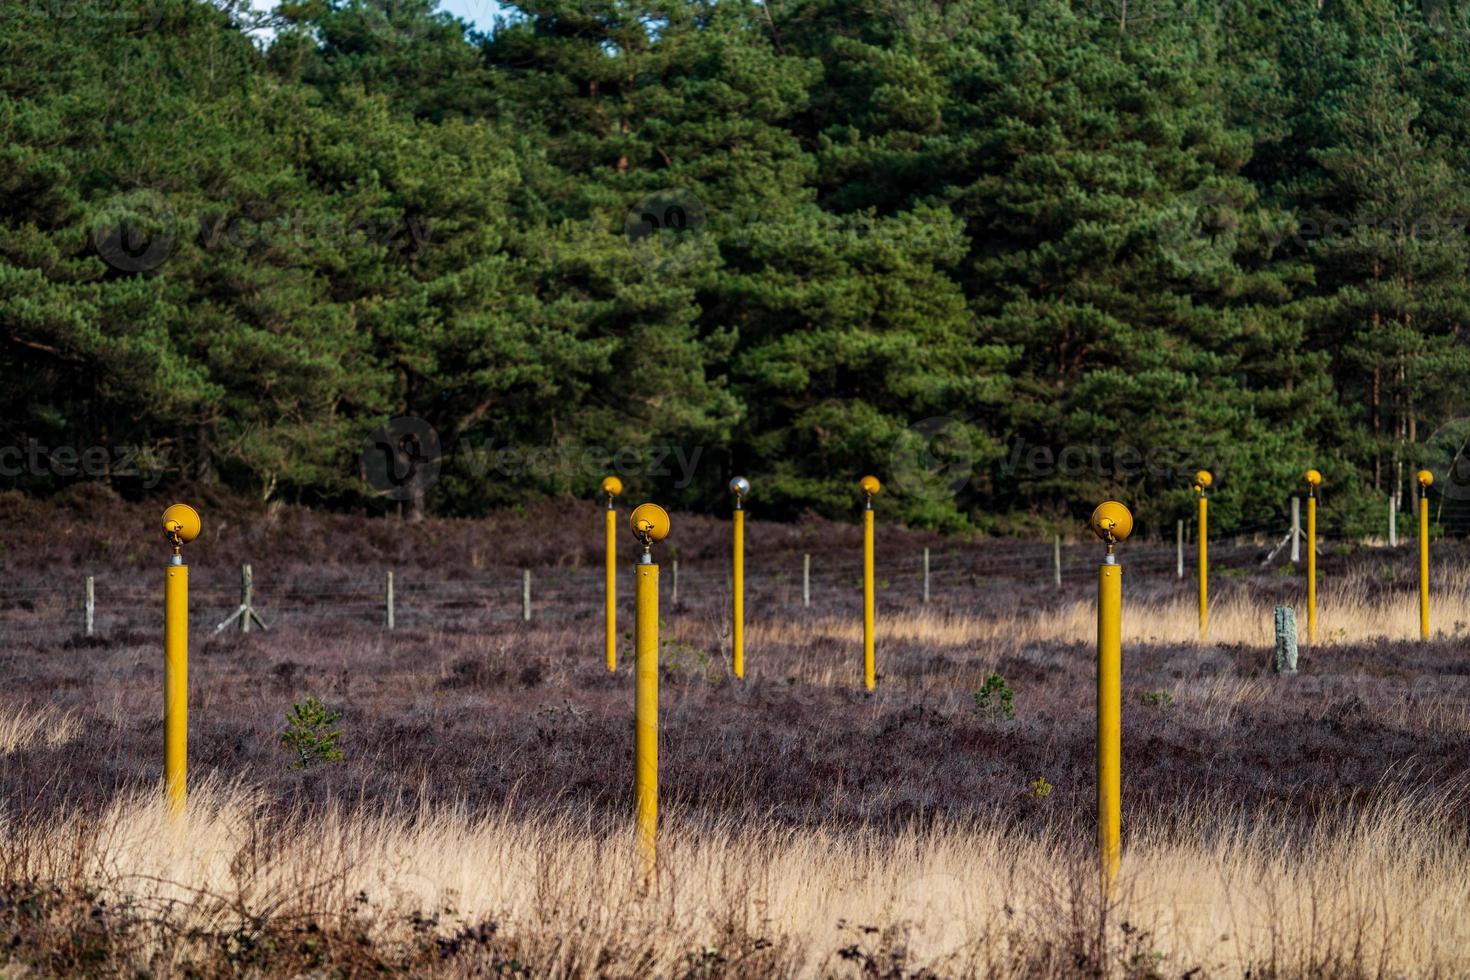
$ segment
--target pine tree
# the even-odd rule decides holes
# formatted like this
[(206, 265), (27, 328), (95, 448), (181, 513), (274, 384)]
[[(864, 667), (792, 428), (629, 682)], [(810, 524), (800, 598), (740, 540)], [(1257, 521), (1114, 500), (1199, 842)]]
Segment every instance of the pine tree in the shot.
[(1368, 12), (1337, 83), (1313, 107), (1323, 139), (1313, 155), (1318, 167), (1305, 181), (1299, 242), (1313, 260), (1319, 292), (1309, 307), (1317, 343), (1332, 353), (1337, 395), (1355, 423), (1344, 439), (1351, 458), (1381, 491), (1402, 486), (1403, 468), (1419, 462), (1418, 444), (1440, 420), (1455, 414), (1464, 403), (1462, 380), (1470, 370), (1470, 360), (1461, 341), (1470, 306), (1465, 276), (1470, 264), (1470, 244), (1456, 216), (1470, 213), (1470, 186), (1451, 162), (1452, 144), (1423, 125), (1417, 92), (1423, 90), (1412, 34), (1416, 23), (1392, 11)]

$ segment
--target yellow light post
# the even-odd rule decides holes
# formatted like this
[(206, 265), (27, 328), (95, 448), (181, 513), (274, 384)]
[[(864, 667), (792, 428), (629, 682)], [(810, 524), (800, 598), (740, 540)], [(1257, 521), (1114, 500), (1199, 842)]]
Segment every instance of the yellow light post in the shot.
[(1314, 469), (1309, 469), (1303, 474), (1308, 487), (1307, 514), (1307, 642), (1314, 642), (1316, 637), (1317, 621), (1316, 527), (1317, 489), (1323, 480), (1320, 472)]
[(165, 585), (164, 744), (164, 783), (170, 813), (176, 816), (182, 812), (187, 799), (188, 686), (187, 679), (188, 644), (188, 568), (181, 555), (181, 546), (194, 540), (202, 530), (198, 512), (187, 504), (173, 504), (165, 511), (162, 518), (165, 535), (174, 550), (167, 566)]
[(1091, 515), (1090, 526), (1108, 547), (1098, 576), (1097, 681), (1097, 819), (1102, 893), (1106, 898), (1119, 872), (1121, 848), (1121, 569), (1113, 552), (1113, 544), (1125, 540), (1131, 533), (1134, 524), (1131, 512), (1121, 502), (1109, 500), (1100, 504)]
[(1419, 513), (1419, 556), (1420, 588), (1419, 603), (1421, 640), (1428, 640), (1430, 633), (1429, 604), (1429, 512), (1428, 489), (1433, 482), (1433, 474), (1427, 470), (1420, 470), (1417, 475), (1420, 486)]
[(621, 482), (616, 476), (609, 476), (602, 481), (601, 489), (606, 498), (605, 521), (605, 652), (607, 669), (610, 673), (616, 670), (616, 523), (615, 498), (624, 490)]
[(659, 626), (658, 565), (652, 561), (651, 544), (665, 538), (670, 530), (669, 515), (657, 504), (645, 503), (635, 508), (630, 517), (630, 526), (641, 547), (636, 570), (635, 608), (635, 804), (637, 836), (645, 876), (651, 883), (656, 866), (656, 838), (658, 799), (658, 685)]
[(860, 479), (860, 488), (865, 495), (864, 516), (863, 566), (864, 666), (864, 683), (867, 690), (872, 691), (875, 687), (875, 617), (874, 548), (874, 512), (872, 504), (873, 499), (881, 490), (881, 483), (876, 477), (869, 475)]
[(1205, 491), (1212, 485), (1213, 479), (1211, 472), (1202, 469), (1196, 473), (1193, 488), (1198, 495), (1198, 582), (1199, 604), (1199, 624), (1200, 638), (1202, 642), (1206, 639), (1208, 622), (1208, 574), (1207, 541), (1208, 505)]
[(732, 620), (732, 646), (733, 672), (738, 679), (744, 679), (744, 590), (743, 586), (744, 560), (744, 512), (742, 504), (744, 498), (750, 491), (749, 481), (743, 477), (734, 477), (729, 484), (729, 489), (734, 495), (733, 524), (733, 556), (732, 579), (733, 597)]

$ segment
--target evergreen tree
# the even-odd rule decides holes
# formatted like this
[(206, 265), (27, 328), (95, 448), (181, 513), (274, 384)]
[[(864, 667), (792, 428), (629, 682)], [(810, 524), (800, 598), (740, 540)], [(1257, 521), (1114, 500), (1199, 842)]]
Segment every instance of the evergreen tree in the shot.
[(1424, 127), (1417, 92), (1425, 90), (1413, 41), (1414, 22), (1393, 9), (1375, 10), (1356, 11), (1355, 39), (1337, 80), (1312, 108), (1324, 138), (1313, 154), (1317, 167), (1303, 178), (1299, 243), (1314, 261), (1319, 292), (1306, 306), (1318, 344), (1332, 353), (1336, 393), (1353, 423), (1341, 436), (1350, 457), (1380, 491), (1402, 485), (1403, 469), (1420, 461), (1415, 444), (1464, 404), (1463, 381), (1470, 369), (1461, 335), (1470, 313), (1466, 276), (1470, 254), (1462, 216), (1470, 213), (1470, 186), (1451, 161), (1454, 150), (1446, 137)]
[[(0, 445), (39, 455), (5, 480), (41, 492), (93, 475), (135, 493), (157, 478), (215, 480), (259, 498), (362, 504), (362, 439), (394, 414), (427, 419), (449, 455), (439, 484), (409, 509), (468, 513), (546, 493), (590, 494), (605, 468), (673, 506), (721, 507), (732, 470), (756, 477), (767, 514), (852, 513), (857, 475), (876, 472), (901, 520), (958, 529), (1080, 517), (1104, 494), (1128, 498), (1147, 532), (1190, 506), (1189, 473), (1215, 469), (1220, 526), (1276, 525), (1305, 465), (1328, 471), (1342, 531), (1367, 528), (1402, 469), (1443, 456), (1464, 404), (1469, 128), (1470, 16), (1452, 4), (1158, 0), (786, 0), (526, 0), (480, 35), (427, 0), (289, 0), (263, 21), (244, 0), (87, 3), (65, 19), (26, 4), (0, 15)], [(125, 447), (139, 447), (150, 473), (116, 471)]]

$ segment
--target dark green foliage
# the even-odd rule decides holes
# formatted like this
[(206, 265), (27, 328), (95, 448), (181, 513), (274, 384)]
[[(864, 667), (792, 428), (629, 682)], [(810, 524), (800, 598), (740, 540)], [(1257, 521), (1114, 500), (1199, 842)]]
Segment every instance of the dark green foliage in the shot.
[(982, 715), (992, 720), (1008, 720), (1015, 717), (1015, 710), (1013, 700), (1013, 693), (1003, 676), (997, 673), (991, 672), (986, 677), (979, 691), (975, 692), (973, 696), (977, 708)]
[[(268, 36), (239, 1), (84, 3), (67, 19), (23, 3), (0, 22), (0, 481), (41, 493), (90, 477), (134, 495), (180, 479), (222, 484), (271, 500), (385, 508), (364, 479), (363, 439), (393, 415), (428, 420), (446, 456), (437, 482), (404, 502), (413, 512), (470, 513), (553, 494), (591, 495), (604, 472), (620, 471), (631, 494), (694, 509), (720, 508), (732, 472), (749, 474), (765, 515), (854, 515), (860, 474), (878, 474), (889, 519), (954, 530), (1076, 520), (1104, 495), (1129, 500), (1146, 535), (1192, 513), (1189, 473), (1213, 469), (1215, 528), (1279, 528), (1306, 465), (1327, 474), (1324, 532), (1377, 528), (1384, 494), (1428, 464), (1445, 492), (1466, 403), (1470, 192), (1470, 16), (1451, 4), (1009, 0), (795, 0), (780, 4), (702, 0), (533, 0), (475, 34), (427, 0), (294, 0), (277, 5)], [(1452, 531), (1470, 517), (1456, 485), (1435, 512)]]
[(313, 696), (303, 702), (294, 704), (287, 714), (287, 726), (280, 737), (281, 745), (296, 755), (292, 768), (305, 769), (324, 763), (339, 762), (345, 758), (339, 744), (341, 730), (333, 727), (341, 718), (341, 711), (328, 708)]

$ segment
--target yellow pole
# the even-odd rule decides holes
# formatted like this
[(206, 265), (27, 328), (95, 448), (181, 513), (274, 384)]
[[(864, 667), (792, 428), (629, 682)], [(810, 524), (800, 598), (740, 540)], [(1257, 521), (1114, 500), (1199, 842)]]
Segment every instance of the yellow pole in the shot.
[(616, 513), (613, 498), (609, 495), (605, 515), (605, 650), (607, 671), (614, 672), (617, 664), (616, 637)]
[(1433, 480), (1433, 474), (1426, 470), (1421, 470), (1417, 476), (1421, 487), (1419, 505), (1419, 549), (1420, 593), (1419, 600), (1421, 640), (1428, 640), (1430, 633), (1429, 602), (1429, 504), (1427, 491)]
[(1207, 637), (1208, 615), (1207, 511), (1208, 505), (1207, 499), (1202, 492), (1199, 497), (1198, 534), (1199, 626), (1201, 642)]
[(188, 570), (181, 555), (181, 547), (198, 537), (202, 526), (198, 511), (186, 504), (178, 503), (168, 506), (163, 515), (163, 531), (174, 551), (167, 566), (165, 585), (164, 664), (164, 771), (166, 797), (170, 813), (176, 817), (183, 812), (187, 796), (188, 685), (187, 680), (188, 636)]
[(864, 685), (871, 692), (875, 687), (875, 639), (874, 528), (874, 512), (869, 499), (864, 512), (863, 566)]
[(658, 565), (654, 563), (651, 552), (653, 543), (664, 539), (670, 531), (670, 522), (666, 511), (655, 503), (643, 503), (630, 514), (630, 526), (641, 548), (635, 569), (635, 709), (634, 782), (636, 833), (646, 884), (652, 888), (656, 867), (656, 839), (658, 796), (658, 686), (659, 626)]
[(881, 482), (875, 477), (867, 474), (859, 482), (859, 487), (864, 496), (863, 569), (864, 659), (864, 681), (866, 690), (873, 691), (876, 681), (874, 643), (875, 616), (874, 575), (874, 520), (873, 499), (881, 490)]
[(1121, 794), (1121, 567), (1110, 552), (1104, 563), (1100, 565), (1098, 581), (1097, 748), (1097, 814), (1103, 893), (1108, 894), (1117, 876), (1120, 864)]
[(1099, 505), (1091, 515), (1090, 526), (1107, 547), (1106, 553), (1098, 573), (1097, 640), (1097, 743), (1097, 823), (1101, 889), (1104, 900), (1109, 897), (1119, 872), (1121, 851), (1121, 569), (1114, 554), (1114, 545), (1130, 536), (1133, 525), (1132, 513), (1120, 501), (1108, 500)]
[(1207, 638), (1208, 618), (1208, 519), (1206, 491), (1213, 483), (1213, 476), (1210, 471), (1202, 469), (1195, 474), (1193, 488), (1199, 496), (1198, 519), (1198, 582), (1199, 604), (1199, 634), (1201, 643)]
[(1316, 522), (1316, 504), (1315, 489), (1310, 489), (1307, 502), (1307, 616), (1307, 634), (1308, 642), (1315, 642), (1317, 627)]
[(1419, 512), (1419, 545), (1420, 591), (1419, 603), (1420, 611), (1420, 629), (1421, 639), (1428, 639), (1430, 630), (1429, 617), (1429, 503), (1426, 495), (1421, 492)]
[(175, 555), (175, 562), (167, 567), (165, 594), (164, 747), (164, 767), (166, 794), (170, 812), (176, 816), (183, 811), (187, 795), (187, 722), (188, 700), (187, 668), (188, 650), (188, 567)]
[(744, 676), (744, 593), (743, 589), (744, 551), (744, 523), (745, 513), (737, 497), (733, 517), (733, 604), (732, 621), (733, 667), (735, 676), (741, 680)]
[(635, 787), (637, 833), (645, 876), (652, 877), (656, 864), (656, 836), (658, 797), (658, 664), (659, 642), (658, 607), (658, 567), (646, 554), (636, 568), (636, 614)]
[(607, 671), (614, 672), (617, 664), (616, 641), (616, 524), (615, 498), (624, 490), (621, 481), (617, 476), (607, 476), (599, 485), (606, 498), (605, 529), (605, 654)]

